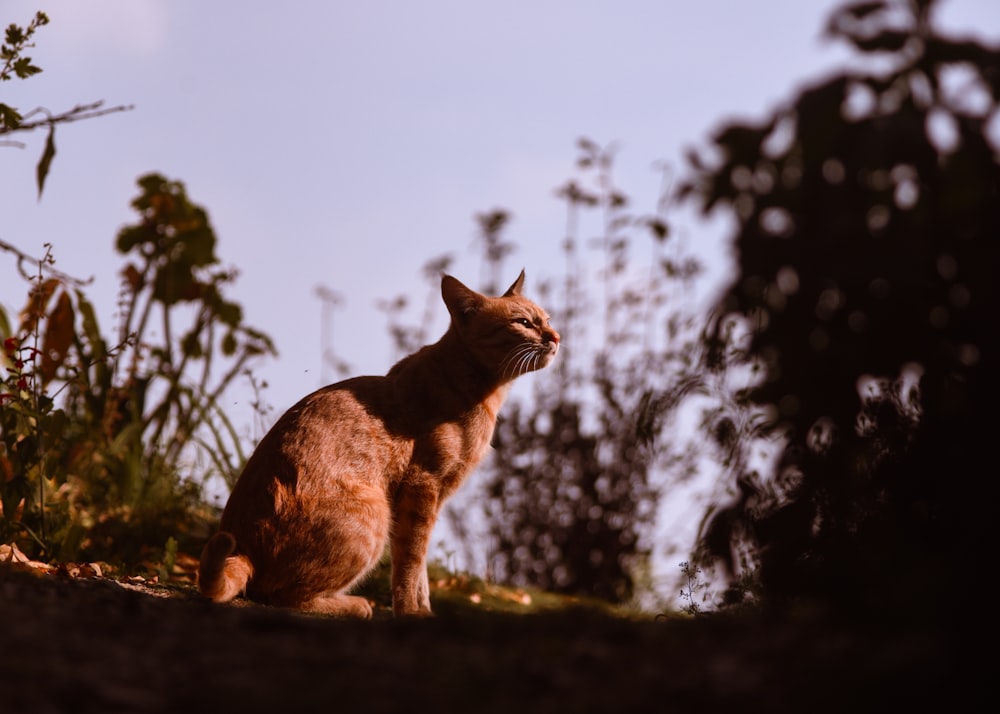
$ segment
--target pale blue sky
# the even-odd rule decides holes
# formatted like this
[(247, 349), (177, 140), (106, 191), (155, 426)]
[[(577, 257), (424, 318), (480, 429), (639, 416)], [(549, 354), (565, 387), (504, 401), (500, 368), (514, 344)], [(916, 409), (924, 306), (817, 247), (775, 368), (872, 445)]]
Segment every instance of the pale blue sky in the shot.
[[(60, 269), (79, 276), (95, 276), (91, 293), (109, 332), (120, 263), (112, 248), (115, 232), (133, 217), (129, 205), (138, 175), (154, 170), (185, 182), (193, 200), (207, 207), (220, 240), (218, 255), (243, 273), (232, 295), (246, 307), (246, 320), (274, 336), (281, 358), (259, 372), (269, 383), (268, 401), (281, 410), (320, 384), (320, 306), (313, 289), (325, 284), (348, 299), (335, 318), (335, 349), (359, 373), (381, 373), (390, 365), (391, 350), (376, 300), (406, 293), (421, 303), (427, 292), (418, 272), (426, 260), (449, 251), (456, 259), (452, 273), (474, 286), (480, 266), (472, 247), (474, 213), (502, 205), (515, 215), (506, 237), (522, 246), (507, 263), (512, 276), (523, 265), (532, 281), (556, 274), (565, 214), (552, 192), (571, 174), (577, 136), (621, 144), (617, 178), (644, 211), (652, 209), (659, 182), (649, 166), (661, 158), (681, 167), (683, 149), (703, 143), (711, 129), (728, 116), (760, 117), (801, 83), (839, 65), (847, 55), (844, 46), (820, 39), (832, 0), (582, 2), (291, 2), (163, 0), (3, 0), (0, 23), (26, 23), (36, 10), (45, 9), (53, 22), (39, 32), (32, 56), (45, 72), (27, 81), (10, 81), (1, 88), (3, 101), (25, 110), (40, 105), (54, 111), (101, 98), (110, 104), (135, 104), (135, 111), (58, 128), (57, 153), (42, 201), (35, 200), (34, 170), (44, 136), (29, 135), (27, 149), (0, 148), (0, 238), (34, 255), (52, 241)], [(944, 0), (949, 26), (1000, 29), (1000, 4), (994, 0)], [(24, 285), (14, 278), (12, 261), (0, 254), (0, 303), (14, 310), (23, 302)]]

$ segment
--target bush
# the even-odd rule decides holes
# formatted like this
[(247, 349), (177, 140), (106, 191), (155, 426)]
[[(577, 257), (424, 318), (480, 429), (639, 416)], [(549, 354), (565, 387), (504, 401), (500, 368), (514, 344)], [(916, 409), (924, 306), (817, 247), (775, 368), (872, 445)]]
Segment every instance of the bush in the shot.
[(106, 341), (81, 283), (53, 269), (51, 251), (40, 261), (17, 329), (2, 323), (7, 368), (0, 425), (0, 460), (3, 540), (17, 539), (23, 550), (38, 557), (112, 557), (135, 562), (143, 545), (159, 546), (175, 534), (183, 541), (207, 515), (201, 502), (201, 485), (214, 474), (233, 484), (246, 458), (237, 432), (219, 406), (222, 393), (258, 358), (275, 352), (269, 337), (243, 323), (242, 307), (224, 298), (224, 287), (236, 278), (235, 271), (219, 268), (215, 250), (216, 239), (205, 211), (188, 200), (183, 184), (152, 174), (139, 178), (140, 195), (132, 202), (141, 219), (119, 233), (116, 248), (128, 260), (122, 272), (121, 321), (115, 342)]

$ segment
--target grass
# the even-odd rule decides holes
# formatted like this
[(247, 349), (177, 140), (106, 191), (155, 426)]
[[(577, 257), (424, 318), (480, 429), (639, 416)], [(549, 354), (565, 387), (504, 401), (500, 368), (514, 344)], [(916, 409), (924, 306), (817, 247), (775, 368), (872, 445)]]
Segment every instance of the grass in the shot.
[[(440, 562), (432, 562), (428, 569), (432, 606), (435, 613), (444, 616), (452, 615), (496, 613), (516, 615), (528, 615), (572, 611), (589, 611), (614, 617), (633, 618), (640, 614), (634, 610), (613, 605), (597, 599), (553, 593), (538, 589), (507, 586), (488, 582), (473, 574), (452, 572)], [(388, 616), (391, 611), (390, 566), (386, 559), (355, 592), (368, 598), (376, 603), (376, 616)]]

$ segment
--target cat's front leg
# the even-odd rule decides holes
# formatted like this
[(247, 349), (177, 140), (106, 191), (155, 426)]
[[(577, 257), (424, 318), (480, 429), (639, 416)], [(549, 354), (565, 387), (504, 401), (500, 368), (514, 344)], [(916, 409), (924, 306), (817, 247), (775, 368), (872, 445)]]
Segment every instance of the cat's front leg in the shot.
[(426, 557), (433, 528), (436, 519), (438, 502), (437, 490), (430, 484), (418, 483), (414, 485), (403, 485), (396, 492), (393, 504), (394, 525), (391, 537), (392, 582), (393, 615), (431, 615)]

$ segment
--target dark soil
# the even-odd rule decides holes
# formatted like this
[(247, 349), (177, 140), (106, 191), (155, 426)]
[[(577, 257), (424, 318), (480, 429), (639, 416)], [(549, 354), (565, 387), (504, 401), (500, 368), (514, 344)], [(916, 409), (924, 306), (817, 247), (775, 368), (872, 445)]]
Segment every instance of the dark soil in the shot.
[(923, 710), (944, 703), (950, 711), (971, 711), (983, 684), (965, 670), (951, 632), (945, 628), (845, 627), (816, 616), (769, 621), (756, 616), (629, 620), (582, 608), (533, 616), (440, 607), (438, 618), (394, 620), (385, 615), (370, 622), (339, 620), (246, 604), (214, 605), (200, 600), (191, 588), (142, 585), (106, 579), (74, 579), (0, 569), (0, 711), (8, 714), (62, 712), (409, 712), (671, 712), (702, 711), (835, 712)]

